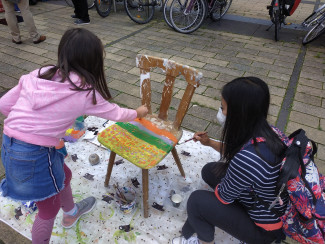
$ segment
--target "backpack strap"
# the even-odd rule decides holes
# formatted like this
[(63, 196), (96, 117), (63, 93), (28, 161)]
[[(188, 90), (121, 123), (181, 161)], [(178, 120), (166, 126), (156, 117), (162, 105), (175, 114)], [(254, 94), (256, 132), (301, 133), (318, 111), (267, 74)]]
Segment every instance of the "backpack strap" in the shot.
[[(312, 196), (313, 200), (313, 203), (316, 204), (316, 198), (308, 182), (305, 177), (306, 175), (306, 165), (313, 159), (314, 155), (317, 151), (317, 148), (316, 143), (308, 139), (304, 130), (303, 129), (299, 129), (290, 135), (289, 138), (293, 135), (294, 136), (294, 140), (292, 144), (292, 147), (297, 148), (298, 151), (299, 149), (299, 153), (298, 153), (301, 170), (301, 177), (306, 187)], [(312, 153), (311, 153), (310, 157), (311, 157), (309, 161), (305, 164), (303, 159), (305, 155), (307, 146), (309, 141), (310, 141), (313, 147)], [(316, 152), (314, 152), (314, 147)], [(288, 156), (287, 159), (288, 161)]]
[(276, 217), (280, 218), (286, 212), (284, 211), (282, 212), (277, 210), (273, 208), (276, 203), (279, 199), (281, 194), (285, 187), (285, 185), (283, 185), (283, 186), (279, 192), (279, 193), (274, 201), (270, 204), (265, 201), (257, 195), (255, 191), (252, 189), (251, 188), (249, 192), (250, 194), (254, 200), (254, 205), (249, 209), (255, 209), (256, 207), (256, 203), (257, 201), (260, 202), (260, 203), (274, 214), (275, 214)]
[(314, 155), (317, 153), (318, 149), (316, 143), (312, 140), (310, 140), (310, 141), (312, 145), (312, 154), (311, 154), (313, 161), (314, 159)]
[(286, 146), (290, 146), (291, 143), (289, 138), (281, 131), (276, 127), (275, 126), (271, 126), (272, 130), (277, 134), (279, 138)]

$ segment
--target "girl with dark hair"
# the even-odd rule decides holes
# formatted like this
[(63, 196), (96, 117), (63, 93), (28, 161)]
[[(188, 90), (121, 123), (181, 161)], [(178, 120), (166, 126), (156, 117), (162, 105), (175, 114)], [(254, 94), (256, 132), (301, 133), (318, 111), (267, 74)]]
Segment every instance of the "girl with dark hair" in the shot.
[[(202, 170), (202, 178), (215, 192), (198, 190), (190, 195), (187, 205), (188, 217), (182, 229), (182, 236), (173, 239), (172, 243), (190, 243), (195, 244), (214, 243), (214, 232), (216, 226), (243, 242), (261, 244), (265, 243), (278, 242), (285, 238), (281, 228), (283, 222), (271, 211), (264, 204), (271, 204), (277, 196), (277, 181), (282, 160), (286, 146), (279, 137), (284, 135), (277, 129), (268, 124), (267, 117), (270, 100), (269, 88), (265, 82), (255, 77), (242, 77), (233, 80), (224, 86), (221, 93), (222, 97), (221, 106), (216, 117), (223, 126), (221, 142), (210, 139), (206, 133), (198, 132), (194, 135), (195, 141), (199, 141), (204, 145), (209, 146), (222, 153), (221, 161), (206, 164)], [(288, 202), (288, 198), (286, 194), (280, 201), (276, 202), (274, 209), (279, 212), (284, 212)], [(254, 194), (263, 200), (263, 204), (255, 198)], [(258, 142), (257, 138), (265, 138), (265, 142)], [(195, 232), (198, 236), (192, 236)]]
[(58, 50), (58, 61), (56, 65), (41, 68), (21, 77), (17, 86), (13, 88), (0, 99), (0, 112), (5, 115), (3, 141), (1, 153), (3, 163), (6, 173), (6, 178), (1, 182), (0, 186), (3, 196), (19, 201), (35, 201), (38, 208), (38, 214), (35, 219), (32, 229), (32, 244), (49, 243), (55, 218), (61, 207), (63, 211), (62, 227), (71, 228), (83, 214), (90, 212), (95, 206), (96, 201), (95, 197), (89, 197), (75, 204), (73, 200), (70, 183), (72, 172), (64, 163), (64, 157), (55, 147), (59, 145), (60, 139), (65, 135), (65, 131), (73, 124), (76, 118), (85, 114), (97, 116), (110, 120), (119, 121), (130, 121), (138, 117), (144, 117), (148, 111), (144, 105), (135, 110), (122, 108), (107, 101), (111, 98), (105, 79), (103, 60), (104, 49), (100, 39), (88, 30), (76, 28), (65, 32), (60, 42)]

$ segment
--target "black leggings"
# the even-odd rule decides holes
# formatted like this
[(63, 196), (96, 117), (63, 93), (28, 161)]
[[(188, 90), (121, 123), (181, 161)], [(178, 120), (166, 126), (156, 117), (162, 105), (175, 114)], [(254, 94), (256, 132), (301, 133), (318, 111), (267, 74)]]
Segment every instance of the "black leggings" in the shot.
[[(187, 204), (187, 209), (188, 217), (182, 229), (183, 236), (187, 239), (191, 237), (195, 233), (197, 233), (199, 239), (206, 242), (212, 242), (214, 239), (215, 226), (219, 228), (236, 238), (247, 243), (254, 243), (258, 244), (269, 243), (277, 239), (278, 236), (285, 237), (281, 230), (271, 231), (267, 231), (257, 226), (250, 218), (246, 210), (242, 207), (240, 203), (236, 202), (229, 204), (224, 204), (219, 201), (213, 192), (202, 190), (197, 190), (192, 193), (189, 198)], [(218, 166), (219, 162), (213, 162), (205, 165), (202, 170), (202, 179), (214, 189), (226, 173), (224, 172), (218, 177), (212, 172), (214, 167)]]
[(74, 10), (76, 17), (82, 20), (87, 22), (90, 21), (88, 11), (88, 5), (87, 0), (72, 0), (72, 1), (74, 5), (75, 10)]

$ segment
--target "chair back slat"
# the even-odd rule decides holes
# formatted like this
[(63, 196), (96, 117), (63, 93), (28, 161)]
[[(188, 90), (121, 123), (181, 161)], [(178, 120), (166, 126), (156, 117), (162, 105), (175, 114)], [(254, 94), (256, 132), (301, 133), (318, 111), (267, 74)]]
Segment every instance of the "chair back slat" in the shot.
[(202, 73), (197, 71), (197, 70), (186, 65), (179, 64), (171, 60), (165, 59), (144, 55), (138, 54), (136, 60), (136, 66), (140, 68), (140, 78), (141, 94), (142, 104), (147, 106), (151, 114), (151, 95), (150, 72), (151, 68), (158, 68), (162, 69), (166, 76), (166, 78), (162, 94), (162, 98), (159, 110), (159, 114), (158, 116), (160, 119), (167, 120), (168, 116), (168, 110), (171, 102), (173, 91), (174, 84), (175, 80), (178, 76), (182, 75), (188, 83), (185, 91), (180, 103), (174, 122), (174, 128), (179, 129), (181, 124), (188, 109), (193, 95), (195, 90), (200, 84), (202, 77)]
[(151, 114), (152, 114), (151, 103), (151, 90), (150, 73), (150, 69), (148, 69), (140, 68), (140, 94), (142, 102), (142, 105), (146, 105), (148, 109), (148, 113)]
[(163, 89), (161, 102), (160, 109), (158, 117), (163, 120), (167, 120), (168, 116), (168, 111), (171, 101), (173, 92), (173, 88), (175, 80), (175, 78), (176, 77), (167, 75), (166, 77), (165, 84)]
[(191, 86), (189, 83), (187, 86), (184, 94), (179, 105), (178, 109), (174, 122), (174, 128), (178, 130), (179, 129), (181, 124), (188, 109), (193, 95), (196, 88), (197, 87)]

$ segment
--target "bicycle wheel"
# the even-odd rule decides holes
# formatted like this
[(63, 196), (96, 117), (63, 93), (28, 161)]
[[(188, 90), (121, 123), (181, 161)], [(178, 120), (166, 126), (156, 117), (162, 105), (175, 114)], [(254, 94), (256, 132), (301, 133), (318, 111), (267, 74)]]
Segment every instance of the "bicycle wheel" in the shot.
[(95, 0), (95, 6), (98, 14), (102, 17), (107, 17), (109, 15), (111, 8), (112, 4), (112, 0)]
[(226, 13), (230, 7), (232, 0), (215, 0), (212, 8), (210, 12), (210, 18), (214, 21), (220, 20)]
[[(95, 5), (94, 0), (87, 0), (88, 8), (89, 9), (90, 9)], [(68, 6), (73, 7), (74, 7), (74, 5), (72, 1), (73, 0), (65, 0), (68, 5)]]
[(127, 15), (135, 22), (139, 24), (144, 24), (149, 22), (153, 18), (155, 9), (155, 5), (157, 5), (156, 0), (124, 0), (124, 5)]
[(173, 28), (172, 23), (171, 25), (170, 14), (170, 10), (169, 1), (171, 0), (166, 0), (163, 7), (163, 16), (165, 21), (169, 27)]
[(323, 6), (314, 12), (303, 21), (302, 24), (304, 27), (308, 27), (312, 25), (318, 24), (318, 20), (324, 15), (325, 11), (325, 5), (323, 5)]
[(95, 1), (93, 0), (87, 0), (88, 8), (89, 9), (93, 8), (95, 4)]
[(171, 23), (175, 30), (181, 33), (187, 33), (185, 34), (191, 33), (198, 29), (202, 24), (207, 12), (207, 8), (206, 4), (204, 0), (173, 0), (170, 7), (170, 17)]
[(319, 24), (314, 26), (306, 35), (303, 40), (303, 45), (305, 45), (311, 42), (317, 38), (322, 34), (325, 32), (325, 19), (323, 19)]
[(73, 7), (74, 7), (72, 0), (65, 0), (68, 6)]

